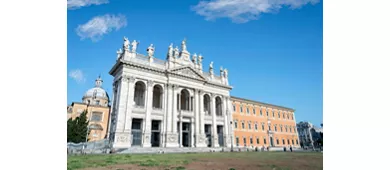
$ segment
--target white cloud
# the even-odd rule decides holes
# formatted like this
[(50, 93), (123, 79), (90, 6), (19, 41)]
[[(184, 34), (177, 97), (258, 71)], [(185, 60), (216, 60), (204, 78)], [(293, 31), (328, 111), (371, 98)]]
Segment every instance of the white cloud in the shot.
[(192, 8), (198, 14), (205, 17), (207, 21), (208, 20), (212, 20), (225, 17), (230, 18), (233, 22), (238, 23), (244, 23), (249, 21), (258, 19), (260, 14), (265, 13), (277, 12), (281, 8), (284, 6), (288, 6), (292, 9), (298, 8), (309, 3), (314, 4), (318, 3), (321, 0), (213, 0), (211, 1), (202, 1)]
[(78, 9), (85, 6), (95, 5), (106, 4), (110, 2), (107, 0), (67, 0), (67, 8), (71, 10), (74, 9)]
[(78, 36), (80, 36), (82, 40), (86, 38), (90, 38), (93, 42), (98, 41), (102, 38), (103, 35), (108, 33), (115, 29), (116, 31), (123, 27), (127, 26), (127, 21), (125, 16), (120, 14), (116, 16), (107, 14), (102, 16), (97, 16), (93, 18), (86, 23), (82, 25), (79, 25), (76, 30)]
[(85, 79), (84, 73), (79, 69), (74, 69), (76, 70), (71, 70), (69, 73), (69, 77), (70, 77), (76, 81), (78, 83), (85, 83), (86, 80)]

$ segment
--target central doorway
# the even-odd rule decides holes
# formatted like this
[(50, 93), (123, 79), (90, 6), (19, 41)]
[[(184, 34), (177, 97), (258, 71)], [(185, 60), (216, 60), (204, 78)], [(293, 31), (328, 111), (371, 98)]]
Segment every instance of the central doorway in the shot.
[(190, 147), (191, 140), (190, 135), (191, 137), (190, 133), (191, 135), (190, 123), (187, 123), (183, 122), (182, 125), (182, 146), (185, 147)]
[(131, 132), (132, 134), (132, 146), (141, 146), (142, 136), (142, 119), (133, 119), (132, 121), (132, 125), (131, 129), (132, 128)]
[(160, 126), (161, 122), (160, 120), (152, 120), (151, 142), (152, 147), (160, 147), (160, 138), (161, 140), (160, 135), (161, 137), (160, 132), (161, 134), (160, 128), (161, 130)]

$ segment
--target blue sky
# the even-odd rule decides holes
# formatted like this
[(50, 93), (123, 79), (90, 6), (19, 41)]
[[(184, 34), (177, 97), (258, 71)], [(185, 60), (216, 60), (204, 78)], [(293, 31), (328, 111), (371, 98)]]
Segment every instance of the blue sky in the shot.
[[(197, 0), (150, 0), (146, 1), (136, 0), (94, 0), (92, 5), (83, 0), (68, 0), (67, 29), (67, 69), (68, 74), (67, 83), (68, 104), (74, 101), (79, 102), (85, 91), (94, 86), (94, 81), (100, 73), (104, 81), (103, 88), (112, 96), (112, 77), (107, 73), (115, 63), (117, 50), (122, 47), (123, 37), (140, 41), (137, 51), (146, 54), (146, 48), (152, 43), (155, 47), (155, 56), (164, 60), (170, 43), (179, 46), (185, 36), (187, 40), (187, 48), (190, 53), (201, 53), (204, 58), (204, 69), (208, 69), (208, 64), (213, 60), (215, 69), (221, 66), (229, 70), (229, 81), (233, 88), (230, 95), (288, 107), (295, 108), (296, 121), (307, 120), (319, 126), (323, 119), (323, 23), (323, 5), (321, 0), (295, 0), (287, 1), (277, 0), (270, 2), (263, 0), (240, 1), (234, 0), (215, 0), (202, 2)], [(214, 73), (219, 74), (218, 68)]]

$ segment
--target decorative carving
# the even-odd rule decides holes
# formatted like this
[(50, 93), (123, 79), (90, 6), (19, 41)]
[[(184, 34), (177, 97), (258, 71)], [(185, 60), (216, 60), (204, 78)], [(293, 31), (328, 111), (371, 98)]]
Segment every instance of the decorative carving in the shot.
[(149, 87), (153, 86), (154, 81), (150, 80), (147, 81)]
[(119, 143), (125, 143), (129, 142), (129, 136), (121, 134), (122, 135), (117, 134), (119, 135), (116, 135), (116, 141)]
[(130, 76), (129, 78), (129, 82), (132, 83), (134, 83), (136, 79), (134, 76)]
[(132, 49), (131, 52), (135, 53), (137, 48), (137, 45), (140, 43), (135, 40), (130, 44), (132, 45)]
[(126, 83), (127, 81), (128, 83), (128, 77), (124, 75), (123, 77), (122, 75), (121, 81)]
[(149, 57), (153, 57), (155, 48), (154, 48), (153, 44), (149, 44), (151, 45), (147, 48), (147, 52)]

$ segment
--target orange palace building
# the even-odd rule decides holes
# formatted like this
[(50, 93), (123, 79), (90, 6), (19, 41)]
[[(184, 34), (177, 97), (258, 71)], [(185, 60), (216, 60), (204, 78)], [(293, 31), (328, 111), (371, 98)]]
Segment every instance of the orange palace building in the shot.
[(263, 147), (261, 146), (270, 147), (280, 147), (287, 146), (299, 147), (299, 140), (297, 132), (294, 111), (293, 109), (246, 99), (231, 96), (231, 100), (233, 105), (233, 114), (234, 142), (236, 147)]

